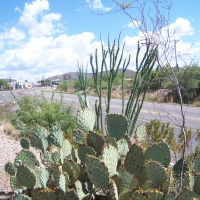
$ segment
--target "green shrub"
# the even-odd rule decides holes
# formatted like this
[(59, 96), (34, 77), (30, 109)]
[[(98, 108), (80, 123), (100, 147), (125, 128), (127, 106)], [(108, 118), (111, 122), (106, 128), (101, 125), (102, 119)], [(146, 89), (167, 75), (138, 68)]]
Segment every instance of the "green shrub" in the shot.
[(55, 100), (48, 101), (44, 98), (40, 98), (36, 96), (32, 97), (28, 96), (24, 96), (20, 99), (17, 99), (18, 104), (19, 108), (12, 114), (11, 119), (11, 123), (20, 131), (22, 135), (28, 135), (31, 129), (38, 125), (42, 126), (48, 130), (50, 130), (53, 126), (57, 124), (65, 134), (67, 134), (73, 130), (76, 126), (75, 118), (73, 114), (72, 106), (64, 103), (60, 101), (53, 101)]

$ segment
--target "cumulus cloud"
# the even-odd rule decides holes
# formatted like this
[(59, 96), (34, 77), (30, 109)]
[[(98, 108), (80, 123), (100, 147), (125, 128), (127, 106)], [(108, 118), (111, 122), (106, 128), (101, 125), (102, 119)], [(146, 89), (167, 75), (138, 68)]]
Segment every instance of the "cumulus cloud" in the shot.
[(139, 28), (139, 25), (142, 23), (139, 21), (134, 20), (131, 22), (129, 22), (128, 27), (131, 28)]
[(88, 5), (91, 9), (99, 9), (105, 11), (110, 11), (111, 9), (112, 8), (103, 6), (102, 2), (100, 1), (102, 0), (86, 0), (86, 1)]
[(19, 44), (26, 36), (26, 34), (21, 29), (14, 27), (13, 27), (9, 30), (1, 33), (0, 31), (0, 40), (1, 44), (3, 42), (5, 42), (9, 44)]
[(61, 19), (62, 15), (57, 13), (45, 14), (43, 13), (48, 10), (49, 10), (49, 2), (46, 0), (36, 0), (31, 3), (25, 3), (25, 7), (19, 20), (19, 25), (26, 28), (27, 31), (30, 36), (37, 37), (50, 36), (55, 33), (57, 32), (56, 27), (57, 27), (55, 22), (54, 24), (54, 21), (58, 21)]

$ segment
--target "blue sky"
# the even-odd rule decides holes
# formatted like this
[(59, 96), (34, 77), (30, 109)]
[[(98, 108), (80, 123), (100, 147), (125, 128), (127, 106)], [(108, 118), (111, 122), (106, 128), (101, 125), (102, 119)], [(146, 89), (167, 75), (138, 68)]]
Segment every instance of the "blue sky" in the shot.
[[(124, 53), (124, 60), (131, 53), (131, 61), (128, 69), (135, 70), (135, 55), (138, 40), (144, 39), (143, 35), (137, 28), (132, 26), (132, 22), (129, 17), (122, 12), (117, 12), (100, 16), (92, 13), (90, 9), (96, 13), (100, 13), (102, 10), (111, 12), (119, 8), (112, 0), (61, 0), (57, 1), (53, 0), (33, 0), (29, 1), (23, 0), (0, 1), (0, 78), (10, 78), (20, 79), (20, 76), (29, 81), (35, 82), (43, 76), (46, 78), (55, 75), (76, 71), (77, 69), (77, 61), (85, 66), (89, 63), (89, 54), (94, 54), (96, 48), (100, 50), (100, 33), (106, 47), (108, 34), (110, 35), (111, 41), (121, 33), (121, 43), (126, 42)], [(198, 8), (200, 7), (200, 0), (195, 0), (191, 1), (187, 0), (172, 0), (173, 5), (170, 11), (170, 18), (168, 26), (165, 26), (165, 30), (171, 30), (168, 32), (172, 33), (170, 40), (177, 39), (177, 50), (178, 54), (183, 55), (182, 58), (178, 58), (179, 66), (183, 66), (185, 62), (189, 64), (192, 58), (196, 62), (200, 62), (200, 21)], [(138, 18), (140, 14), (130, 9), (129, 12)], [(158, 37), (166, 39), (166, 33), (162, 32), (162, 34)], [(171, 64), (174, 65), (175, 59), (170, 59)], [(90, 71), (90, 64), (87, 69)], [(160, 52), (165, 51), (161, 48)]]

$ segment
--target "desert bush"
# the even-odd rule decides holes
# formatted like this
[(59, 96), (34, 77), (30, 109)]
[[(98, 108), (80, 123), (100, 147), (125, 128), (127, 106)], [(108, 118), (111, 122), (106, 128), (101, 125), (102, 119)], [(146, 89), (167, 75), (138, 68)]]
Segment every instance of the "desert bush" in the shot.
[(9, 121), (10, 116), (13, 112), (15, 108), (16, 104), (12, 102), (7, 102), (0, 104), (0, 121), (6, 122)]
[(31, 129), (38, 125), (42, 126), (48, 130), (54, 126), (56, 124), (60, 126), (62, 131), (67, 135), (70, 132), (76, 127), (75, 118), (73, 114), (72, 106), (64, 103), (60, 101), (56, 101), (52, 99), (51, 101), (47, 101), (43, 96), (43, 98), (36, 96), (32, 97), (28, 96), (24, 96), (20, 99), (17, 99), (18, 104), (19, 108), (12, 114), (11, 119), (11, 123), (20, 131), (22, 135), (29, 135)]

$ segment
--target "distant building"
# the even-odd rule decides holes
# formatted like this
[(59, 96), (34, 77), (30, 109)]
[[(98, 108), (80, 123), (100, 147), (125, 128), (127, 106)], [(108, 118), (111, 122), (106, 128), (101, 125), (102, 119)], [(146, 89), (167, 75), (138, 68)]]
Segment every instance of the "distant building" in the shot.
[(25, 82), (24, 86), (25, 84), (25, 88), (28, 88), (29, 89), (33, 87), (33, 83), (29, 82)]
[(16, 86), (17, 80), (9, 78), (10, 79), (5, 79), (1, 78), (1, 80), (3, 80), (9, 83), (7, 84), (9, 85), (11, 89), (16, 89)]

